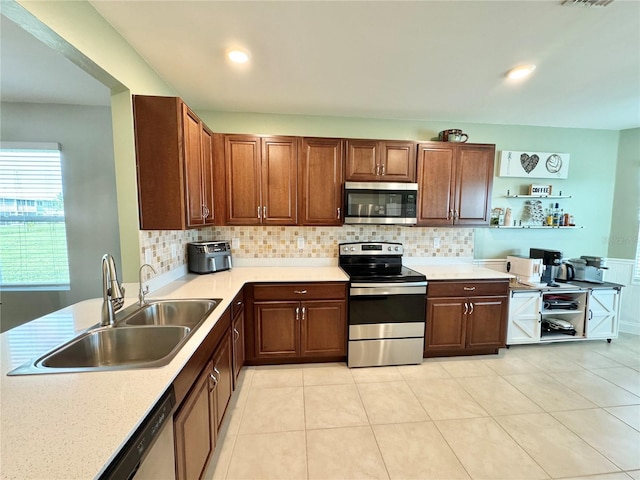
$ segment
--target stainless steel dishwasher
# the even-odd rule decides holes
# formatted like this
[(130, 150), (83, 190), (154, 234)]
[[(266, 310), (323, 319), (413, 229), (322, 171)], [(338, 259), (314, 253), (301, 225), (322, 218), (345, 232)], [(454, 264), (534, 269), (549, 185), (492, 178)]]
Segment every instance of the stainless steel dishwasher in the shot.
[(103, 480), (175, 480), (175, 463), (173, 417), (176, 400), (172, 385), (163, 395), (106, 470), (98, 479)]

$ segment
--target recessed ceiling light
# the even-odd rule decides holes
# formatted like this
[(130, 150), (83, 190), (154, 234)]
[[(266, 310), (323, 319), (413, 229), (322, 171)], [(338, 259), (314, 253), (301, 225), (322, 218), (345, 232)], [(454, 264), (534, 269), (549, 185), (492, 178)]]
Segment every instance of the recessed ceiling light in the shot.
[(231, 62), (242, 64), (247, 63), (250, 57), (250, 53), (247, 50), (238, 48), (236, 48), (227, 50), (227, 57)]
[(536, 65), (529, 64), (527, 65), (523, 65), (516, 67), (512, 69), (507, 72), (507, 77), (511, 79), (521, 79), (526, 77), (532, 74), (532, 72), (536, 69)]

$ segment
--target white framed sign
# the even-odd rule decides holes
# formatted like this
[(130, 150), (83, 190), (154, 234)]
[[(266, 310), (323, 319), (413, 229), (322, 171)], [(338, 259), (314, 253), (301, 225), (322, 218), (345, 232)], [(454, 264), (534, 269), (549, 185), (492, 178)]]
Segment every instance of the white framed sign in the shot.
[(568, 172), (570, 155), (565, 153), (528, 152), (516, 151), (501, 151), (499, 176), (504, 177), (547, 178), (565, 179), (568, 178)]

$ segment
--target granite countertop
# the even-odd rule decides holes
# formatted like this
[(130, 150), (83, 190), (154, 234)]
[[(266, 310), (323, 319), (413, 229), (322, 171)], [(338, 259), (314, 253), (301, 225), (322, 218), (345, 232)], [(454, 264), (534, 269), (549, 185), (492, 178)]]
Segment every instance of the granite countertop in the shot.
[[(1, 391), (0, 404), (2, 438), (0, 456), (0, 479), (87, 479), (99, 476), (133, 433), (199, 346), (244, 284), (250, 282), (312, 282), (349, 281), (344, 272), (338, 266), (302, 267), (281, 267), (237, 267), (232, 270), (209, 275), (188, 274), (151, 293), (148, 299), (175, 298), (222, 298), (218, 306), (167, 366), (147, 369), (22, 376), (6, 376), (7, 372), (41, 355), (99, 322), (102, 303), (102, 298), (86, 300), (0, 334), (0, 387)], [(432, 280), (511, 279), (509, 274), (467, 264), (451, 265), (410, 266)], [(127, 299), (125, 306), (133, 304), (136, 299)]]

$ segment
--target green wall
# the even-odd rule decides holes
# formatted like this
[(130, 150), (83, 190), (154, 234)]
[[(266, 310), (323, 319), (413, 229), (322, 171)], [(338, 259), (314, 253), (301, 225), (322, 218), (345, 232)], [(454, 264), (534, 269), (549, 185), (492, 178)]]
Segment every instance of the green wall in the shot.
[(620, 131), (618, 165), (616, 178), (613, 208), (614, 213), (611, 226), (611, 232), (609, 240), (609, 257), (631, 259), (635, 258), (638, 239), (640, 212), (640, 128)]

